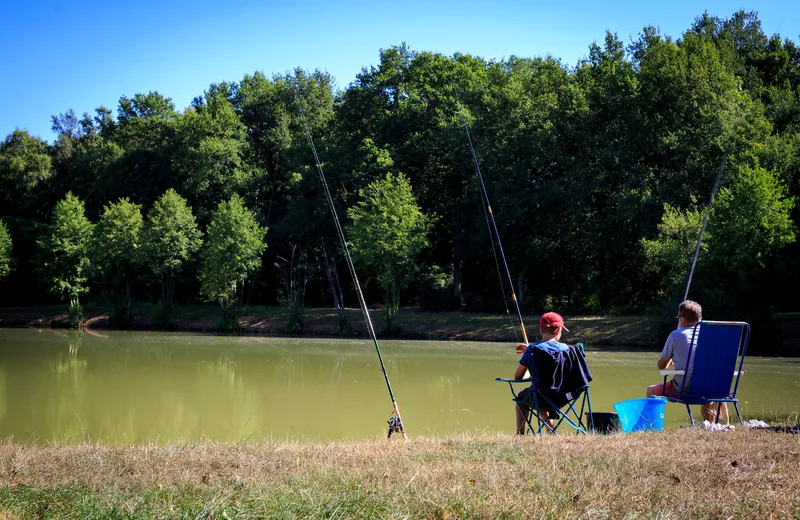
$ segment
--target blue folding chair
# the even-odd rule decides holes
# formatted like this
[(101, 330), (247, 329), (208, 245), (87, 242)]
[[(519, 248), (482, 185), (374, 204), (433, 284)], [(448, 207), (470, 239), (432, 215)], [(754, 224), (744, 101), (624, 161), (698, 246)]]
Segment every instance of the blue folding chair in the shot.
[[(556, 434), (560, 425), (565, 424), (579, 433), (586, 434), (594, 429), (589, 392), (589, 383), (592, 377), (585, 359), (583, 344), (578, 342), (566, 351), (558, 353), (549, 353), (536, 347), (531, 346), (535, 367), (529, 367), (531, 377), (522, 379), (495, 378), (495, 381), (508, 383), (512, 394), (512, 401), (518, 405), (525, 405), (529, 410), (525, 418), (528, 430), (535, 434), (541, 435), (545, 432)], [(518, 392), (515, 388), (514, 384), (523, 384), (531, 388), (526, 397), (520, 397), (522, 389)], [(544, 420), (539, 413), (541, 409), (549, 409), (554, 415)], [(588, 427), (584, 420), (584, 416), (588, 418)], [(549, 419), (554, 421), (553, 427), (549, 423)]]
[(662, 388), (666, 389), (667, 377), (677, 375), (684, 375), (683, 380), (677, 392), (663, 395), (671, 401), (685, 404), (691, 425), (694, 421), (689, 405), (701, 405), (717, 403), (717, 422), (722, 403), (733, 403), (741, 424), (742, 418), (736, 396), (750, 333), (750, 324), (743, 322), (701, 321), (693, 328), (691, 345), (694, 345), (689, 354), (686, 365), (688, 370), (660, 370), (664, 379)]

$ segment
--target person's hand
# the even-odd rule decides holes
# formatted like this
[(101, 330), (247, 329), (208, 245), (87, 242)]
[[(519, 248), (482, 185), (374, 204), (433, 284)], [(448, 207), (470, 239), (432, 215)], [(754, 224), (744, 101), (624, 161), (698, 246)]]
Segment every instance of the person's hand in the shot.
[(516, 348), (516, 353), (523, 353), (526, 349), (528, 346), (528, 345), (523, 343), (519, 343)]

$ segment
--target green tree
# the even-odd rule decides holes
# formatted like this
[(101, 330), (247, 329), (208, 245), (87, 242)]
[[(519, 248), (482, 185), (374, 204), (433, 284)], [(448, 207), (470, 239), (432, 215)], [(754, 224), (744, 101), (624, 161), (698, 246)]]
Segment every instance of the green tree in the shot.
[(11, 271), (11, 261), (12, 241), (9, 233), (3, 221), (0, 219), (0, 280), (9, 275)]
[[(796, 240), (796, 227), (791, 218), (791, 212), (795, 207), (796, 199), (788, 196), (786, 186), (775, 174), (755, 164), (738, 166), (730, 186), (721, 188), (709, 224), (709, 250), (716, 277), (728, 286), (735, 286), (740, 294), (754, 297), (764, 294), (759, 283), (770, 263), (782, 250)], [(768, 297), (761, 296), (761, 300), (769, 301)], [(729, 296), (725, 294), (722, 298), (728, 300)]]
[(79, 324), (81, 315), (79, 297), (89, 291), (88, 278), (90, 264), (89, 249), (94, 227), (84, 214), (84, 203), (70, 192), (56, 205), (46, 234), (37, 241), (39, 250), (39, 266), (51, 291), (69, 301), (71, 318), (74, 326)]
[(261, 257), (267, 246), (263, 241), (268, 229), (260, 226), (252, 212), (245, 207), (241, 198), (235, 194), (227, 201), (220, 202), (216, 209), (212, 214), (212, 219), (207, 229), (207, 238), (202, 254), (202, 265), (200, 275), (201, 291), (206, 300), (219, 302), (225, 311), (225, 320), (229, 320), (228, 312), (232, 304), (236, 303), (238, 291), (243, 288), (248, 277), (261, 266)]
[(42, 184), (49, 180), (51, 176), (51, 159), (47, 143), (38, 137), (32, 136), (25, 131), (17, 129), (6, 137), (4, 141), (0, 142), (0, 200), (5, 214), (39, 213), (35, 201)]
[[(660, 288), (657, 295), (660, 299), (675, 297), (684, 286), (690, 267), (698, 236), (702, 224), (703, 212), (697, 205), (682, 211), (665, 203), (661, 221), (658, 225), (658, 236), (653, 239), (641, 238), (641, 243), (646, 261), (644, 269), (660, 281)], [(708, 247), (708, 239), (702, 243), (701, 255), (704, 260)]]
[(174, 190), (170, 189), (159, 198), (149, 212), (143, 228), (142, 253), (143, 263), (147, 264), (162, 286), (162, 302), (166, 312), (170, 312), (175, 292), (176, 278), (186, 263), (190, 261), (202, 244), (202, 232), (198, 229), (195, 217), (184, 199)]
[(141, 205), (135, 204), (125, 198), (104, 207), (94, 233), (91, 252), (92, 262), (103, 286), (114, 304), (114, 320), (125, 326), (129, 321), (129, 314), (131, 299), (131, 284), (137, 274), (141, 258), (140, 251), (143, 220)]
[(385, 178), (372, 182), (360, 194), (362, 200), (347, 212), (352, 221), (347, 227), (354, 257), (375, 279), (385, 294), (386, 310), (384, 317), (387, 332), (395, 329), (400, 300), (400, 292), (409, 285), (417, 271), (417, 258), (420, 252), (430, 244), (427, 235), (433, 220), (421, 212), (412, 191), (411, 184), (404, 175), (387, 173)]

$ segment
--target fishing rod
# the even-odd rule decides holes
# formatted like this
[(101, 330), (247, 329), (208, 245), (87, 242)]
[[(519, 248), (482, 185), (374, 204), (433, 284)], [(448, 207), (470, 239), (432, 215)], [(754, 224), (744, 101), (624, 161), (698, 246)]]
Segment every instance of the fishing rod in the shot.
[(498, 248), (507, 279), (513, 303), (516, 311), (523, 340), (527, 346), (529, 343), (524, 324), (521, 309), (514, 288), (513, 280), (507, 263), (489, 198), (474, 148), (466, 116), (458, 98), (457, 91), (453, 88), (457, 104), (462, 116), (464, 127), (474, 166), (479, 182), (480, 189), (485, 209), (488, 214), (490, 225), (490, 233), (493, 232)]
[(743, 113), (740, 108), (739, 115), (727, 144), (722, 160), (718, 169), (717, 173), (703, 221), (696, 245), (682, 301), (687, 300), (692, 280), (699, 254), (703, 238), (715, 197), (720, 185), (722, 176), (728, 160), (739, 123), (741, 120)]
[(713, 186), (710, 198), (698, 238), (687, 281), (682, 302), (687, 299), (696, 265), (698, 259), (702, 241), (713, 204), (715, 196), (718, 190), (721, 179), (721, 177), (726, 165), (728, 156), (727, 150), (719, 167), (715, 182)]
[(298, 86), (295, 85), (297, 103), (308, 141), (312, 151), (320, 183), (323, 188), (333, 219), (353, 282), (369, 334), (375, 346), (381, 368), (393, 407), (392, 414), (388, 422), (389, 427), (387, 438), (391, 438), (392, 433), (401, 433), (404, 440), (408, 438), (405, 430), (397, 403), (390, 382), (382, 356), (377, 338), (367, 306), (347, 244), (343, 229), (340, 223), (325, 175), (307, 121), (303, 107), (300, 102)]

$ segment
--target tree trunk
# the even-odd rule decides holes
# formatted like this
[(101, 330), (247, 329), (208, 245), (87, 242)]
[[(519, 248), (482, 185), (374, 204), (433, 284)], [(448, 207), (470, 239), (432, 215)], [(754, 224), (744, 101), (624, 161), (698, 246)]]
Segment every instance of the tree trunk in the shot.
[(174, 296), (175, 290), (175, 279), (171, 276), (167, 276), (165, 280), (162, 283), (162, 300), (164, 304), (167, 308), (171, 308)]
[(392, 319), (395, 322), (399, 311), (399, 299), (400, 301), (399, 289), (393, 288), (390, 293), (391, 297), (391, 310), (390, 308)]
[(327, 255), (327, 252), (323, 245), (322, 249), (323, 259), (325, 263), (325, 269), (331, 292), (340, 321), (344, 319), (344, 311), (343, 294), (340, 282), (336, 268), (332, 258)]
[(454, 236), (453, 247), (453, 297), (457, 299), (461, 299), (461, 266), (460, 249), (457, 244), (457, 238)]

